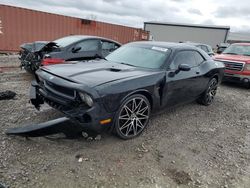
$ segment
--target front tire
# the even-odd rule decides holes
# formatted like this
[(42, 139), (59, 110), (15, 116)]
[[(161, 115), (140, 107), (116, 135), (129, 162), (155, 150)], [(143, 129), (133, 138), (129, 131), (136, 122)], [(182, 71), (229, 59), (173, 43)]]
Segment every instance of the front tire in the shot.
[(116, 133), (120, 138), (125, 139), (125, 140), (134, 138), (138, 136), (144, 131), (148, 124), (149, 119), (151, 110), (151, 106), (147, 98), (144, 96), (140, 94), (136, 94), (127, 98), (121, 105), (116, 115), (115, 120), (115, 125), (114, 129)]
[(218, 82), (216, 78), (212, 78), (209, 82), (206, 90), (198, 100), (198, 103), (202, 104), (206, 106), (210, 105), (214, 100), (217, 90), (218, 86)]

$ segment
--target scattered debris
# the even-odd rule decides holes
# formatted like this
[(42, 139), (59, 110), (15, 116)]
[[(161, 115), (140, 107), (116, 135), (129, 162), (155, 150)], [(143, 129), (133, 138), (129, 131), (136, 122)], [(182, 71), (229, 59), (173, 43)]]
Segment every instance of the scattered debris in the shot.
[(100, 141), (101, 139), (101, 135), (99, 133), (95, 138), (96, 141)]
[(157, 149), (156, 148), (155, 154), (157, 163), (158, 162), (160, 162), (163, 157), (164, 159), (164, 156), (162, 152)]
[(183, 171), (178, 171), (175, 169), (168, 169), (168, 175), (178, 184), (183, 184), (188, 185), (188, 183), (192, 181), (191, 177), (190, 177), (189, 173), (187, 173)]
[(3, 92), (0, 92), (0, 100), (8, 100), (13, 99), (16, 95), (16, 93), (12, 91), (8, 90), (7, 90)]
[(88, 136), (87, 141), (92, 141), (93, 139), (93, 137), (89, 137)]
[(81, 156), (78, 160), (78, 162), (82, 162), (83, 160), (83, 158)]
[(149, 151), (145, 146), (143, 142), (140, 147), (136, 148), (136, 151), (146, 153)]
[(138, 157), (141, 158), (144, 156), (141, 154), (139, 154)]
[(80, 163), (84, 161), (88, 161), (91, 160), (87, 157), (83, 157), (83, 155), (81, 154), (77, 154), (75, 157), (78, 161)]
[(86, 132), (82, 132), (82, 136), (85, 138), (88, 138), (88, 133)]

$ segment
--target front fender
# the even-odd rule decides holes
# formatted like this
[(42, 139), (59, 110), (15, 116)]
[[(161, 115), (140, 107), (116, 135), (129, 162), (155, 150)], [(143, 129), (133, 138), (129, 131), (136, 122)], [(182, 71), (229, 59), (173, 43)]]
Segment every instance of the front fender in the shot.
[(161, 92), (163, 87), (162, 83), (165, 83), (165, 72), (161, 72), (161, 73), (149, 75), (150, 76), (145, 76), (126, 80), (118, 81), (105, 85), (98, 87), (98, 92), (101, 97), (101, 101), (102, 101), (107, 111), (112, 112), (117, 111), (125, 99), (130, 96), (137, 93), (145, 95), (149, 100), (151, 103), (153, 112), (158, 106), (159, 108), (161, 100), (162, 95)]

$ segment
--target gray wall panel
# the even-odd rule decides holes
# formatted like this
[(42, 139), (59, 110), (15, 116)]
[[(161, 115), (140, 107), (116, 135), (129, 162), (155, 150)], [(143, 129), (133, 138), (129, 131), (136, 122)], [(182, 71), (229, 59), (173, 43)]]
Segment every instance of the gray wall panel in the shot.
[(154, 40), (159, 41), (177, 42), (182, 41), (189, 41), (208, 44), (215, 48), (217, 44), (224, 42), (228, 29), (208, 28), (191, 27), (181, 26), (165, 25), (145, 23), (145, 30), (150, 31), (150, 35), (152, 35)]

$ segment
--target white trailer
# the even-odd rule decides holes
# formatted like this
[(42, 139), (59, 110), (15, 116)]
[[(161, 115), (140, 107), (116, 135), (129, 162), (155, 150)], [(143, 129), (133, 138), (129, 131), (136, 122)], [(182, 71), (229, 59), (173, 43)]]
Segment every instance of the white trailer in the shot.
[(153, 40), (157, 41), (178, 42), (183, 42), (188, 41), (207, 44), (215, 48), (217, 44), (223, 43), (227, 41), (227, 38), (230, 28), (229, 26), (215, 26), (207, 25), (185, 24), (174, 23), (166, 22), (168, 23), (156, 22), (144, 22), (144, 28), (145, 30), (150, 32), (150, 36), (151, 35)]

